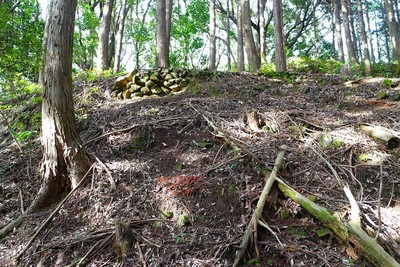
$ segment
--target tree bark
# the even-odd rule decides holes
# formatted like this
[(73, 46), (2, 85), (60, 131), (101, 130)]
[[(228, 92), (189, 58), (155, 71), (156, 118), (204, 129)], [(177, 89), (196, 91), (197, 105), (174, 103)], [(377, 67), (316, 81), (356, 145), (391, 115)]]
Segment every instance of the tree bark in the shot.
[(338, 52), (338, 59), (340, 62), (344, 62), (344, 54), (343, 43), (341, 27), (340, 16), (340, 8), (339, 1), (341, 0), (333, 0), (334, 18), (336, 43), (337, 48)]
[(370, 54), (370, 56), (372, 63), (375, 63), (374, 47), (373, 46), (371, 26), (369, 14), (369, 5), (367, 0), (364, 1), (366, 16), (367, 30), (369, 38), (369, 42), (370, 50), (369, 48)]
[(351, 33), (349, 19), (348, 4), (347, 0), (341, 0), (342, 11), (343, 19), (344, 32), (345, 34), (347, 53), (349, 58), (349, 62), (352, 64), (357, 64), (358, 62), (355, 52), (353, 44), (351, 37)]
[(240, 0), (238, 0), (237, 3), (237, 55), (238, 59), (237, 60), (238, 64), (237, 69), (238, 72), (243, 72), (244, 70), (244, 49), (243, 38), (242, 17), (242, 12), (240, 2)]
[(362, 41), (363, 52), (363, 56), (365, 68), (365, 75), (370, 76), (371, 74), (371, 64), (370, 59), (368, 46), (368, 42), (366, 34), (364, 19), (364, 17), (362, 9), (362, 5), (361, 0), (357, 0), (357, 7), (359, 20), (360, 26), (360, 30)]
[(106, 0), (104, 6), (103, 11), (103, 15), (101, 19), (99, 33), (99, 40), (97, 58), (97, 68), (101, 70), (106, 70), (110, 68), (110, 62), (108, 61), (109, 51), (109, 37), (111, 25), (111, 20), (114, 0)]
[(156, 0), (156, 62), (158, 67), (169, 67), (169, 48), (167, 38), (166, 12), (166, 0)]
[(260, 56), (261, 62), (262, 64), (266, 62), (266, 50), (265, 31), (265, 9), (266, 1), (264, 0), (259, 0), (259, 14), (260, 34)]
[(214, 70), (216, 67), (216, 35), (215, 37), (216, 29), (215, 9), (215, 0), (210, 0), (209, 13), (210, 17), (209, 26), (210, 43), (209, 52), (209, 62), (208, 66), (209, 70)]
[(251, 19), (250, 4), (249, 0), (240, 0), (242, 16), (241, 15), (242, 22), (244, 42), (244, 44), (247, 56), (249, 67), (249, 71), (251, 72), (255, 72), (259, 70), (260, 66), (260, 59), (258, 55), (253, 35), (253, 33), (251, 25)]
[(128, 11), (128, 5), (127, 0), (123, 0), (121, 8), (121, 16), (119, 21), (119, 25), (116, 36), (116, 47), (114, 63), (113, 71), (117, 73), (120, 69), (122, 51), (123, 37), (123, 32), (124, 34), (126, 16)]
[(286, 60), (286, 56), (284, 48), (283, 22), (282, 9), (282, 0), (274, 0), (273, 3), (274, 22), (274, 26), (275, 52), (276, 70), (279, 72), (283, 72), (287, 70)]
[(230, 33), (231, 29), (230, 20), (230, 1), (232, 0), (227, 0), (227, 16), (226, 20), (227, 26), (226, 30), (227, 32), (227, 43), (226, 41), (227, 49), (227, 66), (229, 72), (231, 69), (231, 50)]
[(45, 59), (43, 73), (43, 81), (44, 93), (42, 103), (42, 135), (43, 157), (41, 168), (41, 172), (43, 177), (43, 182), (39, 192), (36, 198), (31, 205), (27, 212), (29, 213), (58, 201), (63, 195), (76, 185), (84, 175), (89, 167), (89, 160), (87, 155), (81, 146), (81, 142), (76, 129), (72, 91), (72, 58), (73, 36), (75, 13), (77, 1), (52, 0), (49, 4), (48, 9), (49, 14), (45, 29), (45, 34), (46, 38), (44, 39)]
[(385, 9), (386, 15), (389, 31), (390, 37), (393, 53), (393, 59), (399, 63), (400, 63), (400, 46), (398, 29), (394, 14), (393, 1), (391, 0), (386, 0), (384, 1), (385, 5)]

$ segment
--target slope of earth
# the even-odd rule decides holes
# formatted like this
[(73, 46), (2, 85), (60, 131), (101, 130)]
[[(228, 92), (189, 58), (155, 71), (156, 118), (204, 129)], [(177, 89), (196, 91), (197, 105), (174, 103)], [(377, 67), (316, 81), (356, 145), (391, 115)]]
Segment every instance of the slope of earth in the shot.
[[(233, 73), (196, 77), (185, 92), (163, 98), (142, 98), (123, 101), (109, 98), (108, 93), (113, 80), (101, 79), (94, 83), (76, 83), (76, 107), (79, 131), (85, 147), (92, 157), (93, 166), (85, 184), (68, 200), (22, 256), (20, 266), (231, 266), (244, 231), (281, 145), (288, 145), (280, 177), (299, 192), (327, 208), (337, 212), (346, 220), (349, 210), (349, 202), (344, 193), (341, 182), (348, 183), (363, 212), (365, 228), (374, 234), (378, 226), (378, 206), (382, 220), (380, 237), (398, 257), (399, 226), (400, 176), (399, 150), (397, 146), (391, 149), (359, 129), (360, 125), (381, 126), (396, 134), (400, 133), (400, 103), (376, 98), (378, 92), (385, 91), (391, 96), (398, 94), (400, 89), (396, 81), (388, 86), (382, 79), (349, 81), (340, 76), (326, 75), (292, 74), (273, 78)], [(350, 250), (298, 205), (273, 189), (262, 217), (271, 229), (267, 230), (260, 226), (241, 266), (372, 266), (355, 250)], [(2, 130), (1, 152), (0, 225), (5, 225), (20, 214), (21, 208), (32, 200), (39, 187), (39, 170), (41, 155), (39, 140), (27, 146), (23, 154), (18, 150), (7, 132)], [(0, 242), (0, 266), (12, 266), (13, 260), (52, 211), (44, 211), (30, 216), (22, 226)], [(117, 244), (115, 225), (125, 225), (130, 222), (126, 251)], [(326, 162), (333, 166), (334, 173)]]

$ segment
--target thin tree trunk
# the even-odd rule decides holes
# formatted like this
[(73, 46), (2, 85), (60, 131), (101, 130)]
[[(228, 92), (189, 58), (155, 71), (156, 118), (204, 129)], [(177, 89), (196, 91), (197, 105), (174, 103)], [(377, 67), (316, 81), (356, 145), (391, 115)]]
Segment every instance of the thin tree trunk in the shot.
[(398, 62), (396, 63), (400, 63), (400, 45), (398, 29), (396, 20), (395, 19), (393, 5), (393, 1), (391, 0), (385, 0), (384, 3), (385, 3), (385, 7), (386, 15), (389, 31), (390, 37), (393, 53), (393, 60)]
[(166, 47), (167, 45), (166, 51), (168, 62), (168, 66), (170, 65), (169, 61), (170, 55), (170, 48), (171, 30), (172, 17), (173, 5), (173, 0), (166, 0), (166, 40)]
[(340, 62), (344, 62), (344, 54), (343, 43), (341, 26), (340, 19), (340, 8), (339, 1), (341, 0), (333, 0), (334, 17), (335, 35), (336, 43), (338, 54), (338, 59)]
[(258, 55), (255, 43), (252, 29), (251, 24), (251, 19), (250, 4), (249, 0), (240, 0), (241, 6), (242, 17), (242, 22), (244, 42), (247, 58), (249, 66), (249, 71), (251, 72), (255, 72), (259, 70), (260, 66), (260, 59)]
[(365, 75), (370, 77), (371, 73), (371, 65), (369, 53), (368, 44), (365, 28), (363, 11), (362, 10), (362, 5), (361, 0), (357, 0), (357, 7), (359, 20), (360, 26), (360, 30), (362, 41), (363, 52), (363, 56), (365, 68)]
[(65, 192), (76, 186), (87, 170), (89, 161), (85, 152), (82, 148), (80, 139), (76, 129), (72, 91), (72, 55), (74, 22), (77, 0), (63, 1), (65, 0), (52, 0), (48, 6), (48, 11), (51, 15), (46, 22), (44, 44), (45, 51), (43, 75), (43, 85), (44, 91), (42, 103), (42, 135), (43, 157), (41, 168), (41, 173), (43, 177), (43, 182), (38, 194), (28, 210), (27, 213), (33, 212), (40, 208), (50, 205), (59, 200)]
[(353, 64), (357, 64), (358, 62), (354, 49), (353, 43), (351, 37), (350, 25), (349, 21), (348, 6), (347, 0), (341, 0), (342, 7), (343, 21), (344, 30), (346, 43), (347, 53), (348, 51), (349, 62)]
[(208, 68), (213, 71), (216, 67), (216, 39), (215, 32), (216, 34), (215, 9), (215, 0), (210, 0), (209, 11), (210, 18), (209, 25), (210, 44), (209, 49), (209, 61)]
[(121, 10), (121, 15), (118, 30), (116, 36), (116, 48), (114, 64), (113, 71), (117, 73), (120, 69), (120, 68), (122, 53), (123, 35), (125, 27), (125, 23), (126, 17), (128, 10), (127, 0), (123, 0)]
[(348, 9), (350, 28), (351, 32), (351, 36), (353, 47), (354, 52), (355, 50), (356, 59), (357, 57), (357, 61), (359, 64), (359, 58), (361, 58), (360, 54), (361, 54), (359, 42), (359, 38), (358, 38), (355, 24), (354, 19), (352, 0), (348, 0)]
[(262, 64), (266, 62), (266, 53), (265, 26), (265, 7), (266, 1), (264, 0), (259, 0), (259, 13), (260, 37), (260, 56), (261, 62)]
[(231, 50), (230, 33), (231, 29), (230, 22), (230, 0), (227, 0), (227, 16), (226, 20), (227, 26), (226, 30), (227, 32), (227, 66), (229, 72), (231, 69)]
[(284, 48), (283, 22), (282, 7), (282, 0), (273, 0), (273, 5), (274, 27), (275, 50), (276, 70), (279, 72), (283, 72), (287, 70), (286, 60), (286, 56)]
[(238, 63), (237, 70), (239, 72), (243, 72), (244, 70), (244, 49), (243, 38), (242, 17), (242, 12), (240, 2), (240, 0), (237, 0), (237, 54), (238, 60), (237, 58)]
[(111, 20), (114, 0), (106, 0), (105, 3), (103, 10), (103, 15), (101, 19), (99, 34), (99, 40), (97, 58), (97, 68), (101, 70), (105, 70), (110, 68), (110, 62), (108, 62), (109, 50), (109, 37), (111, 25)]
[(169, 67), (169, 63), (168, 50), (169, 50), (167, 38), (166, 14), (166, 0), (156, 0), (156, 56), (157, 67)]
[(373, 37), (372, 33), (371, 28), (369, 9), (368, 1), (366, 0), (364, 2), (366, 14), (367, 30), (369, 38), (370, 54), (371, 62), (374, 63), (375, 63), (375, 57), (373, 43)]

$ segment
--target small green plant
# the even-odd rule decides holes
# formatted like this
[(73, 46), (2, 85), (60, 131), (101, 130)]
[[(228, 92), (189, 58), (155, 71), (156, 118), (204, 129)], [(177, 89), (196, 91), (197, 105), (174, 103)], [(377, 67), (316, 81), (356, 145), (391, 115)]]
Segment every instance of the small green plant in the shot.
[(276, 68), (275, 64), (271, 63), (264, 63), (261, 67), (260, 69), (261, 73), (267, 76), (274, 74), (276, 72)]

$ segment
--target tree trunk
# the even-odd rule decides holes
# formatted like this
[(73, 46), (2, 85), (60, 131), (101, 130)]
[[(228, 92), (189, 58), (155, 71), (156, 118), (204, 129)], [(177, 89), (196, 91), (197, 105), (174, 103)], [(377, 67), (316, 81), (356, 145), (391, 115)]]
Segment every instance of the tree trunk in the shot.
[(346, 42), (346, 46), (349, 59), (349, 62), (353, 64), (357, 64), (358, 62), (355, 52), (353, 44), (351, 37), (350, 25), (349, 21), (348, 6), (347, 0), (341, 0), (342, 7), (343, 21), (344, 30)]
[(81, 142), (76, 129), (72, 91), (72, 55), (74, 20), (77, 1), (52, 0), (48, 6), (48, 10), (49, 14), (45, 29), (44, 47), (45, 49), (45, 59), (43, 73), (43, 81), (44, 93), (42, 103), (42, 134), (43, 156), (41, 171), (43, 178), (43, 182), (39, 192), (28, 211), (29, 213), (41, 208), (52, 204), (60, 199), (64, 193), (68, 191), (75, 186), (83, 176), (89, 167), (89, 159), (85, 152), (81, 146)]
[(262, 64), (266, 62), (266, 50), (265, 31), (265, 9), (266, 1), (264, 0), (259, 0), (259, 14), (260, 34), (260, 56), (261, 62)]
[(103, 11), (103, 15), (101, 19), (99, 33), (99, 40), (97, 58), (97, 68), (101, 70), (106, 70), (110, 68), (110, 62), (108, 62), (109, 48), (109, 37), (111, 25), (111, 20), (114, 0), (106, 0), (104, 6)]
[(364, 1), (366, 14), (367, 30), (369, 38), (370, 54), (371, 62), (374, 63), (375, 63), (375, 58), (374, 51), (372, 34), (371, 27), (370, 19), (369, 15), (369, 5), (367, 0)]
[(166, 0), (166, 43), (167, 47), (166, 51), (168, 60), (168, 66), (169, 64), (170, 49), (171, 29), (172, 18), (173, 4), (173, 0)]
[(169, 67), (169, 57), (168, 53), (169, 49), (167, 38), (166, 12), (166, 0), (156, 0), (156, 62), (158, 67)]
[(119, 21), (119, 25), (116, 36), (116, 47), (114, 64), (113, 71), (117, 73), (120, 69), (122, 51), (123, 35), (123, 34), (125, 27), (125, 23), (126, 17), (128, 10), (128, 5), (127, 0), (123, 0), (121, 10), (121, 16)]
[(231, 50), (230, 33), (231, 29), (230, 22), (230, 0), (227, 0), (227, 22), (226, 20), (227, 26), (226, 30), (227, 32), (227, 41), (226, 46), (227, 44), (227, 66), (229, 72), (231, 69)]
[(239, 72), (243, 72), (244, 70), (244, 49), (243, 38), (242, 17), (242, 12), (240, 2), (240, 0), (238, 0), (237, 3), (237, 54), (238, 60), (237, 58), (238, 63), (237, 70)]
[(275, 52), (276, 70), (279, 72), (283, 72), (287, 70), (286, 60), (286, 56), (284, 46), (283, 24), (282, 5), (282, 0), (274, 0), (273, 3), (274, 22), (274, 26)]
[(362, 9), (362, 5), (361, 0), (357, 0), (357, 7), (359, 20), (360, 26), (360, 30), (362, 41), (363, 52), (363, 56), (365, 67), (365, 75), (370, 77), (371, 73), (371, 65), (369, 53), (368, 44), (365, 27), (364, 21), (364, 17)]
[(355, 50), (355, 54), (357, 59), (357, 63), (359, 63), (359, 58), (361, 58), (361, 52), (359, 48), (360, 47), (359, 43), (359, 39), (356, 33), (356, 28), (355, 24), (354, 19), (352, 0), (348, 0), (348, 11), (351, 34), (351, 36), (353, 47), (354, 52)]
[(333, 0), (334, 18), (335, 30), (336, 44), (338, 51), (338, 59), (340, 62), (344, 62), (344, 54), (343, 43), (341, 27), (340, 16), (340, 8), (339, 1), (341, 0)]
[(385, 9), (386, 15), (389, 31), (392, 46), (393, 54), (393, 60), (398, 62), (396, 63), (400, 63), (400, 46), (398, 29), (396, 20), (395, 19), (394, 14), (393, 1), (391, 0), (386, 0), (384, 1), (385, 5)]
[(249, 0), (240, 0), (242, 16), (241, 15), (242, 22), (244, 42), (244, 44), (247, 56), (249, 67), (249, 71), (251, 72), (255, 72), (259, 70), (260, 66), (260, 59), (258, 55), (253, 35), (251, 24), (251, 19), (250, 4)]
[(210, 43), (209, 52), (209, 62), (208, 66), (209, 70), (214, 70), (216, 67), (216, 35), (215, 37), (216, 30), (215, 7), (215, 0), (210, 0), (209, 13), (210, 17), (209, 26)]

